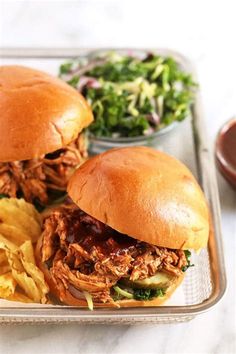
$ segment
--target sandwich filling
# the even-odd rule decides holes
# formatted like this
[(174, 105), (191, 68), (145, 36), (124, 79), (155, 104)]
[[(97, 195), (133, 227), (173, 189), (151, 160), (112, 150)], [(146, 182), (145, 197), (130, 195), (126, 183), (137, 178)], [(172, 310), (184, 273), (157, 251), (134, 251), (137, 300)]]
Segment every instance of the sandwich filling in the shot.
[(65, 147), (52, 153), (47, 154), (37, 158), (29, 160), (0, 163), (0, 195), (12, 197), (22, 197), (27, 201), (33, 203), (37, 203), (42, 206), (48, 204), (50, 198), (50, 194), (59, 196), (66, 191), (68, 181), (74, 170), (87, 156), (87, 152), (86, 141), (84, 135), (80, 134), (77, 139)]
[(150, 300), (158, 296), (163, 296), (168, 288), (190, 266), (190, 251), (171, 249), (155, 246), (135, 239), (126, 235), (122, 234), (92, 217), (81, 210), (76, 205), (72, 204), (67, 206), (63, 206), (52, 212), (50, 216), (45, 219), (41, 251), (42, 260), (49, 271), (53, 281), (60, 295), (62, 301), (68, 292), (77, 299), (87, 299), (88, 303), (92, 301), (99, 303), (111, 303), (115, 304), (117, 300), (125, 299)]

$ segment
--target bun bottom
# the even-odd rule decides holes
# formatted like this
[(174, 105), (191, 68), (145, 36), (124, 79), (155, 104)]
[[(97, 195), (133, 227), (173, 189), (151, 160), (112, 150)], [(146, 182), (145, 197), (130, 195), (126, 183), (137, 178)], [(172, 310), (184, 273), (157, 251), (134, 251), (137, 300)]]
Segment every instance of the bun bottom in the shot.
[[(51, 294), (55, 296), (62, 303), (66, 305), (83, 308), (88, 308), (87, 301), (84, 299), (79, 299), (73, 296), (68, 290), (64, 290), (64, 291), (60, 293), (47, 267), (42, 263), (41, 258), (41, 252), (42, 236), (38, 241), (35, 252), (36, 262), (38, 266), (44, 274), (47, 283), (50, 289)], [(165, 295), (162, 297), (157, 297), (152, 300), (144, 301), (130, 299), (120, 300), (113, 303), (99, 303), (93, 302), (94, 308), (111, 308), (134, 307), (155, 307), (161, 305), (169, 299), (179, 285), (180, 285), (184, 278), (184, 273), (174, 281), (171, 285), (166, 291)]]

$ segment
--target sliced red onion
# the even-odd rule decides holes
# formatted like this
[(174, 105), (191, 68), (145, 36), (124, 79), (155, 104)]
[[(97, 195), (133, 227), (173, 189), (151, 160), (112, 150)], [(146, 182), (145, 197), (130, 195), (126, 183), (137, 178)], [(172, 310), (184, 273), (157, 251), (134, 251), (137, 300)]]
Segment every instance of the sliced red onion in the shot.
[(96, 59), (86, 64), (78, 64), (78, 66), (71, 70), (66, 74), (63, 74), (62, 76), (64, 81), (68, 81), (72, 79), (75, 76), (85, 76), (84, 74), (89, 71), (93, 69), (98, 66), (100, 66), (106, 63), (107, 61), (107, 59), (105, 58), (103, 59)]
[(127, 52), (127, 56), (132, 57), (134, 57), (134, 53), (132, 49), (129, 49)]
[(149, 121), (151, 125), (156, 126), (160, 124), (160, 119), (159, 115), (155, 112), (153, 112), (147, 115), (147, 120)]
[(100, 66), (106, 63), (107, 62), (107, 58), (103, 58), (105, 59), (96, 59), (92, 61), (88, 62), (88, 64), (79, 66), (70, 72), (72, 75), (76, 75), (81, 76), (85, 74), (86, 72), (90, 71), (95, 68), (95, 67)]
[(79, 290), (73, 286), (74, 285), (69, 284), (68, 289), (72, 296), (73, 296), (78, 299), (85, 299), (85, 297), (82, 291)]
[(82, 76), (81, 75), (79, 82), (77, 86), (77, 89), (80, 91), (82, 91), (85, 86), (90, 88), (94, 88), (96, 89), (101, 87), (101, 86), (100, 82), (96, 79), (92, 77)]
[(150, 127), (146, 129), (145, 129), (143, 133), (146, 137), (147, 136), (153, 134), (155, 130), (153, 129), (155, 128)]

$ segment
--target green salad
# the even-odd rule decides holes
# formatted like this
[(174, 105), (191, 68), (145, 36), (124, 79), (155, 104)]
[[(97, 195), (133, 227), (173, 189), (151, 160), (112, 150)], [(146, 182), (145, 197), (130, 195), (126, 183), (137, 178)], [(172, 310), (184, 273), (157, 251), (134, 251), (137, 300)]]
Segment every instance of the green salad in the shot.
[(194, 98), (194, 91), (196, 84), (193, 80), (191, 75), (183, 71), (172, 57), (165, 57), (150, 53), (141, 59), (131, 55), (121, 55), (115, 52), (109, 52), (102, 56), (98, 56), (90, 60), (77, 60), (64, 63), (60, 67), (60, 77), (77, 89), (85, 96), (92, 108), (94, 115), (95, 121), (89, 128), (90, 133), (98, 137), (133, 137), (146, 135), (150, 135), (176, 121), (181, 121), (189, 115), (192, 102)]

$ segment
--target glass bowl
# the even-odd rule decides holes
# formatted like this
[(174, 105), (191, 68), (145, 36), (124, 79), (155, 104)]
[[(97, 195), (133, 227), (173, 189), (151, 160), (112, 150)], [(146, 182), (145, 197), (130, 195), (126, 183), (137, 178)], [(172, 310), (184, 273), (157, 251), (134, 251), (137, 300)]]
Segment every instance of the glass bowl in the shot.
[(117, 138), (101, 137), (97, 137), (91, 134), (88, 135), (89, 143), (89, 150), (90, 154), (98, 154), (103, 152), (112, 148), (124, 147), (139, 146), (155, 146), (157, 141), (160, 137), (165, 135), (173, 129), (181, 124), (181, 122), (176, 122), (176, 121), (171, 124), (153, 133), (153, 134), (134, 137), (121, 137)]
[[(133, 146), (155, 146), (156, 142), (157, 142), (159, 137), (165, 135), (171, 131), (178, 126), (181, 125), (182, 121), (174, 121), (174, 122), (158, 130), (151, 134), (133, 137), (101, 137), (95, 136), (91, 133), (88, 134), (89, 140), (89, 150), (90, 154), (97, 154), (105, 151), (111, 148)], [(141, 59), (145, 57), (149, 52), (157, 53), (163, 56), (167, 56), (170, 54), (164, 52), (161, 50), (149, 49), (151, 50), (133, 49), (114, 49), (119, 54), (128, 55), (132, 55)], [(102, 57), (112, 50), (110, 49), (104, 49), (100, 50), (94, 50), (85, 55), (80, 57), (81, 59), (85, 61), (85, 65), (91, 61), (97, 56)], [(174, 58), (179, 65), (182, 70), (186, 70), (185, 69), (178, 57), (173, 55)]]

